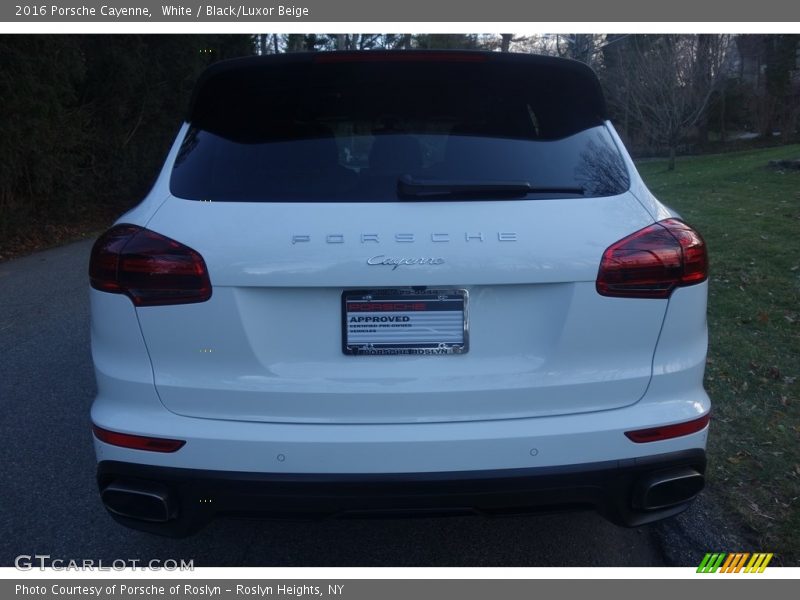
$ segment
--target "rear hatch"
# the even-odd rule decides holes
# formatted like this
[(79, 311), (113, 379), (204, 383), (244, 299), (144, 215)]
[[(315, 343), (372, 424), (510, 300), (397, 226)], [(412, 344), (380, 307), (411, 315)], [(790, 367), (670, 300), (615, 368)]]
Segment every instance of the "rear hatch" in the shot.
[(168, 409), (187, 416), (240, 420), (321, 423), (392, 423), (505, 419), (604, 410), (635, 403), (646, 391), (666, 300), (603, 298), (594, 289), (600, 259), (607, 246), (653, 221), (628, 190), (628, 174), (604, 122), (604, 107), (593, 72), (578, 63), (551, 59), (471, 53), (335, 54), (236, 61), (213, 67), (199, 83), (171, 179), (171, 194), (146, 227), (195, 249), (206, 261), (214, 292), (208, 301), (189, 305), (139, 307), (137, 312), (152, 362), (158, 392)]

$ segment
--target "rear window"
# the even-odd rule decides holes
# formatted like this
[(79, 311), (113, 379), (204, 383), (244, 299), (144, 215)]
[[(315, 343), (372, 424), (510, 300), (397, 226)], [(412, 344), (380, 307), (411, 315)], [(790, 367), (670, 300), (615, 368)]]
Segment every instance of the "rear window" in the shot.
[(189, 117), (189, 128), (173, 168), (170, 191), (178, 197), (201, 200), (281, 202), (384, 201), (465, 198), (593, 197), (620, 194), (630, 186), (625, 165), (604, 124), (604, 108), (594, 76), (588, 69), (559, 61), (498, 60), (470, 54), (420, 59), (382, 60), (352, 60), (333, 54), (296, 62), (243, 61), (241, 66), (224, 66), (200, 81)]

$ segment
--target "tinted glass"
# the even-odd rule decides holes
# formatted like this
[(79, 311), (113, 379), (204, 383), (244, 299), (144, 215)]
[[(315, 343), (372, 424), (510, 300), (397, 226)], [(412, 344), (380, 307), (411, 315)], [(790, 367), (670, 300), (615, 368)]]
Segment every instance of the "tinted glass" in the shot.
[[(539, 73), (484, 64), (438, 63), (380, 63), (366, 63), (282, 65), (222, 75), (198, 94), (187, 135), (175, 164), (171, 181), (172, 194), (184, 198), (220, 201), (397, 201), (399, 179), (435, 184), (456, 184), (519, 183), (529, 184), (533, 191), (518, 197), (555, 196), (602, 196), (618, 194), (628, 189), (628, 175), (620, 155), (591, 102), (582, 105), (577, 82), (545, 72)], [(493, 197), (491, 191), (469, 197)]]

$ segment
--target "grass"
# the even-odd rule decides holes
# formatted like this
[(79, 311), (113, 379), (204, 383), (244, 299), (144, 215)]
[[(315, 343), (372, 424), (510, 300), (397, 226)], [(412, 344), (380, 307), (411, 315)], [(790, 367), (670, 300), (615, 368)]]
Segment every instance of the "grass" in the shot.
[(675, 171), (666, 171), (666, 161), (649, 161), (638, 166), (653, 194), (676, 210), (705, 236), (710, 253), (709, 321), (709, 351), (705, 384), (713, 403), (711, 432), (709, 438), (709, 491), (720, 499), (723, 509), (739, 517), (756, 535), (760, 548), (718, 549), (724, 551), (775, 551), (777, 561), (789, 567), (800, 563), (800, 171), (780, 171), (766, 167), (769, 159), (800, 158), (800, 144), (766, 149), (679, 159)]

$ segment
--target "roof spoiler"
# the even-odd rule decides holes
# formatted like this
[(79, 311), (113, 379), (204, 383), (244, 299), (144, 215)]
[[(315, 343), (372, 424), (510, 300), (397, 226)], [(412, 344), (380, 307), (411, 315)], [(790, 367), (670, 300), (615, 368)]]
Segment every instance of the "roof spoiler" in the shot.
[(559, 101), (580, 106), (580, 111), (595, 120), (605, 121), (608, 117), (605, 101), (597, 75), (588, 65), (571, 59), (520, 53), (450, 50), (395, 50), (389, 51), (370, 50), (366, 51), (308, 52), (246, 57), (217, 62), (206, 69), (199, 78), (194, 89), (186, 118), (191, 123), (199, 113), (204, 113), (208, 99), (218, 96), (221, 91), (254, 78), (267, 77), (273, 68), (288, 65), (297, 65), (306, 68), (334, 69), (338, 65), (360, 63), (370, 64), (383, 63), (421, 63), (442, 62), (484, 64), (493, 64), (493, 71), (505, 71), (511, 76), (523, 75), (540, 79), (545, 90), (560, 96)]

